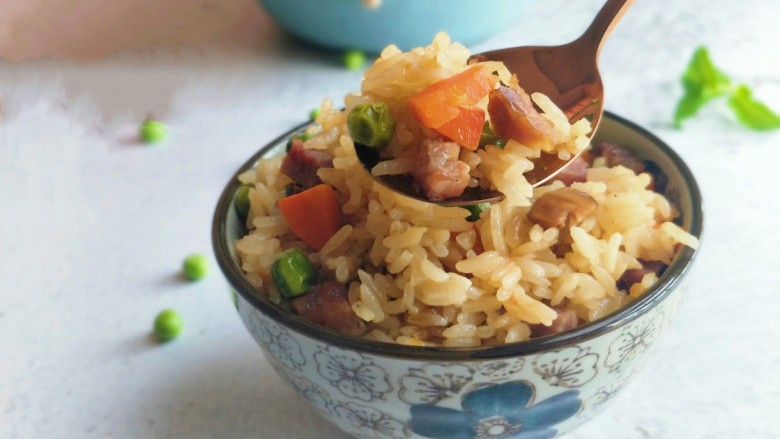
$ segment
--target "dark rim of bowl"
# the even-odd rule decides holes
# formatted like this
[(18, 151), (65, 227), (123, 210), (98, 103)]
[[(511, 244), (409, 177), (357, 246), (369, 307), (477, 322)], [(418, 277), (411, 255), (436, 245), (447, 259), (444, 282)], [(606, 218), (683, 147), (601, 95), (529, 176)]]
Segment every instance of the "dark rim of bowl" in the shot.
[[(609, 315), (566, 332), (521, 342), (482, 347), (462, 348), (434, 347), (419, 347), (368, 340), (360, 337), (347, 336), (307, 321), (281, 308), (256, 292), (256, 288), (250, 284), (239, 266), (233, 262), (226, 236), (226, 223), (228, 210), (232, 205), (233, 197), (240, 184), (238, 175), (253, 167), (266, 152), (310, 124), (306, 122), (283, 134), (262, 148), (243, 164), (230, 180), (220, 197), (214, 214), (212, 230), (212, 241), (218, 264), (232, 286), (242, 298), (271, 319), (312, 339), (342, 348), (384, 356), (409, 359), (445, 360), (495, 359), (525, 355), (552, 350), (591, 339), (631, 322), (663, 301), (681, 281), (686, 274), (695, 257), (697, 252), (685, 246), (661, 276), (655, 287), (630, 305)], [(604, 116), (639, 133), (647, 138), (674, 162), (688, 187), (692, 204), (689, 233), (700, 239), (703, 227), (701, 193), (694, 177), (685, 163), (665, 142), (638, 125), (607, 111)]]

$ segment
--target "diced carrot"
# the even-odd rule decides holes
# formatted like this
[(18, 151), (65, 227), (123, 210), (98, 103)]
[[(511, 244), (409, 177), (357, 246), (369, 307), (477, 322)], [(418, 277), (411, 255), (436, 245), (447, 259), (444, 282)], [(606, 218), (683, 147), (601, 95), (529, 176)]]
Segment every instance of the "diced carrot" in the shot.
[(473, 151), (477, 149), (485, 120), (485, 111), (476, 107), (470, 108), (462, 108), (458, 116), (441, 126), (433, 129), (438, 133), (466, 148)]
[(340, 211), (334, 189), (326, 184), (320, 184), (302, 192), (284, 198), (278, 201), (280, 210), (293, 233), (304, 242), (319, 251), (325, 244), (340, 228)]
[(438, 81), (408, 98), (407, 105), (414, 116), (420, 123), (429, 128), (437, 128), (457, 117), (463, 108), (467, 108), (473, 106), (486, 96), (490, 90), (494, 88), (496, 81), (495, 77), (483, 66), (475, 66), (449, 78)]

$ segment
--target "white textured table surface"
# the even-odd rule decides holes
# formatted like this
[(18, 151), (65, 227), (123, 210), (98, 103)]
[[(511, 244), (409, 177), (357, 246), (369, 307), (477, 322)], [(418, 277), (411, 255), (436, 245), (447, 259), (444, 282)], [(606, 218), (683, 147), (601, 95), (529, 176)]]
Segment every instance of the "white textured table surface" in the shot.
[[(0, 397), (0, 438), (343, 438), (342, 434), (320, 419), (275, 375), (235, 313), (223, 278), (216, 268), (204, 282), (188, 284), (177, 277), (182, 257), (197, 250), (211, 255), (210, 220), (218, 196), (233, 171), (257, 148), (304, 119), (325, 95), (336, 99), (357, 87), (361, 74), (343, 70), (327, 58), (288, 40), (263, 14), (252, 49), (147, 50), (142, 53), (120, 53), (86, 64), (58, 60), (0, 61), (0, 87), (6, 113), (0, 121)], [(771, 0), (705, 1), (637, 1), (606, 43), (600, 63), (607, 90), (607, 108), (652, 130), (686, 159), (699, 181), (705, 200), (705, 239), (678, 316), (651, 354), (648, 365), (603, 414), (567, 438), (780, 438), (780, 284), (780, 220), (780, 133), (754, 133), (739, 127), (722, 105), (713, 105), (679, 132), (669, 124), (680, 89), (678, 79), (696, 44), (707, 44), (715, 61), (737, 81), (753, 85), (758, 96), (780, 109), (780, 3)], [(541, 1), (527, 20), (472, 49), (476, 50), (525, 44), (566, 42), (582, 31), (601, 1)], [(185, 320), (185, 333), (174, 342), (159, 346), (149, 336), (154, 314), (168, 306), (178, 309)], [(127, 140), (148, 112), (171, 126), (171, 141), (152, 149)]]

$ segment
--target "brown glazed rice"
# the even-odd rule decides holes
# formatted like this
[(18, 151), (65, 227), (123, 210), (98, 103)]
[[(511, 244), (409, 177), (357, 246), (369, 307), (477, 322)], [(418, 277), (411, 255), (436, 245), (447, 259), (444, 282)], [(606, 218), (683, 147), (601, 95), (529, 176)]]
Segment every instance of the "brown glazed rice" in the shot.
[[(281, 156), (264, 159), (239, 177), (242, 183), (253, 185), (249, 193), (251, 208), (246, 222), (250, 232), (236, 244), (244, 272), (257, 291), (278, 303), (282, 301), (269, 270), (276, 255), (291, 246), (304, 249), (322, 277), (349, 285), (348, 299), (355, 314), (367, 323), (366, 338), (409, 345), (478, 346), (521, 341), (531, 338), (531, 325), (550, 325), (557, 315), (555, 307), (574, 310), (582, 323), (595, 320), (620, 308), (645, 293), (657, 280), (656, 273), (648, 273), (626, 291), (618, 290), (617, 281), (626, 270), (640, 268), (640, 260), (670, 262), (679, 243), (696, 248), (697, 240), (672, 222), (677, 211), (662, 195), (646, 189), (652, 176), (620, 166), (609, 168), (598, 158), (587, 172), (587, 181), (570, 185), (597, 200), (597, 211), (570, 229), (571, 250), (559, 258), (553, 250), (563, 233), (556, 228), (545, 229), (525, 217), (535, 199), (564, 185), (558, 181), (533, 189), (523, 176), (540, 152), (510, 139), (503, 150), (491, 145), (474, 151), (463, 150), (460, 159), (471, 167), (471, 186), (495, 187), (506, 196), (473, 223), (466, 220), (469, 212), (459, 207), (444, 207), (400, 196), (375, 183), (356, 158), (354, 145), (345, 124), (348, 111), (361, 102), (383, 101), (390, 106), (397, 125), (388, 148), (394, 159), (382, 162), (372, 171), (376, 174), (407, 174), (413, 165), (414, 149), (426, 133), (406, 109), (405, 99), (429, 85), (467, 69), (468, 49), (439, 33), (431, 45), (404, 53), (390, 45), (365, 73), (360, 93), (345, 96), (345, 110), (336, 109), (326, 100), (303, 148), (326, 151), (334, 157), (333, 167), (318, 170), (319, 178), (336, 189), (344, 218), (343, 226), (318, 253), (292, 234), (277, 205), (291, 179), (280, 173)], [(543, 95), (531, 95), (564, 140), (554, 148), (562, 159), (588, 147), (589, 123), (583, 120), (571, 126), (564, 114)], [(501, 63), (484, 63), (507, 85), (513, 78)]]

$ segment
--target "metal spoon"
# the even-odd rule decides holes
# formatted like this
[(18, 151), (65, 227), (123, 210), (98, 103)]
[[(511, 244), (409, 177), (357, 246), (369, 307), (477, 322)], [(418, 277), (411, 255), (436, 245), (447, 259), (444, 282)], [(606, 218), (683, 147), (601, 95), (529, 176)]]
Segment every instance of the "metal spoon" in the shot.
[[(583, 118), (589, 119), (592, 127), (591, 136), (597, 129), (603, 114), (603, 86), (597, 66), (597, 62), (602, 44), (616, 24), (634, 0), (607, 0), (585, 32), (572, 42), (559, 46), (532, 46), (508, 48), (473, 55), (469, 61), (502, 61), (510, 72), (517, 73), (520, 85), (527, 93), (540, 92), (548, 96), (567, 116), (572, 124)], [(534, 160), (534, 168), (525, 174), (526, 179), (535, 187), (548, 181), (563, 169), (570, 161), (559, 160), (554, 154), (543, 154), (540, 158)], [(442, 205), (461, 206), (498, 201), (504, 197), (500, 192), (468, 187), (462, 196), (437, 202)], [(430, 202), (408, 176), (381, 176), (376, 180), (389, 188), (408, 196)], [(358, 147), (358, 158), (369, 171), (375, 166), (378, 158), (370, 149)]]

